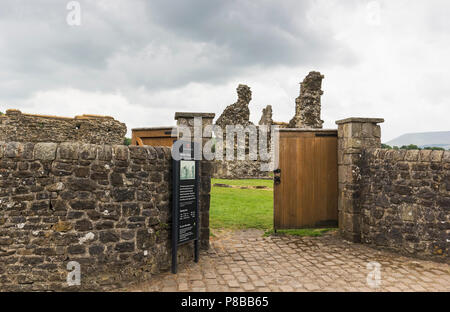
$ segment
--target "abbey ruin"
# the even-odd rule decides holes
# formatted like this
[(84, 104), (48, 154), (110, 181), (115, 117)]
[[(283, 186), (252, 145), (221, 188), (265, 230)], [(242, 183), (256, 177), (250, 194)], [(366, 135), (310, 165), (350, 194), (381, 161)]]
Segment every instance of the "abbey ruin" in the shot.
[[(152, 280), (152, 276), (168, 270), (170, 262), (172, 216), (171, 203), (173, 184), (172, 154), (169, 146), (124, 146), (126, 125), (109, 116), (83, 115), (71, 118), (25, 114), (17, 110), (8, 110), (0, 119), (0, 291), (107, 290), (124, 287), (136, 282)], [(448, 236), (448, 213), (450, 205), (450, 151), (412, 150), (381, 150), (381, 118), (347, 118), (337, 122), (336, 139), (336, 180), (338, 223), (341, 236), (347, 240), (390, 249), (411, 255), (449, 259)], [(199, 168), (199, 238), (202, 249), (208, 249), (210, 236), (211, 175), (222, 178), (271, 178), (270, 171), (260, 170), (265, 161), (259, 158), (239, 160), (201, 160)], [(323, 122), (320, 118), (323, 74), (312, 72), (302, 82), (294, 116), (289, 123), (273, 121), (271, 104), (265, 107), (257, 127), (272, 126), (282, 128), (321, 129)], [(225, 109), (215, 124), (226, 130), (227, 125), (251, 126), (249, 105), (253, 96), (250, 87), (240, 84), (237, 89), (237, 101)], [(179, 128), (186, 125), (193, 129), (195, 118), (201, 117), (204, 127), (213, 125), (214, 113), (176, 112), (175, 117)], [(67, 284), (68, 264), (74, 260), (82, 266), (83, 284), (74, 286)], [(189, 243), (179, 249), (179, 264), (193, 259), (193, 244)], [(203, 133), (202, 145), (211, 138)], [(251, 149), (246, 142), (246, 153)], [(307, 179), (296, 184), (307, 184)]]
[[(273, 116), (272, 105), (268, 105), (263, 109), (261, 117), (257, 127), (264, 126), (282, 128), (322, 129), (323, 121), (321, 118), (321, 96), (323, 92), (321, 88), (324, 76), (319, 72), (311, 71), (300, 84), (300, 94), (295, 100), (295, 116), (288, 122), (277, 122), (273, 120)], [(220, 178), (268, 178), (270, 175), (266, 169), (262, 170), (261, 168), (267, 168), (266, 163), (259, 159), (253, 160), (248, 157), (249, 148), (248, 135), (245, 142), (246, 160), (216, 160), (214, 164), (214, 170), (213, 177)], [(226, 133), (226, 126), (233, 125), (241, 125), (244, 127), (254, 124), (250, 121), (250, 112), (249, 105), (252, 98), (252, 93), (250, 87), (246, 85), (240, 84), (237, 89), (238, 98), (236, 102), (226, 107), (223, 112), (216, 121), (216, 125), (220, 126), (223, 132), (223, 143), (225, 147)], [(270, 131), (268, 134), (269, 141), (268, 146), (271, 146), (270, 135)], [(235, 150), (237, 147), (237, 137), (235, 143)]]

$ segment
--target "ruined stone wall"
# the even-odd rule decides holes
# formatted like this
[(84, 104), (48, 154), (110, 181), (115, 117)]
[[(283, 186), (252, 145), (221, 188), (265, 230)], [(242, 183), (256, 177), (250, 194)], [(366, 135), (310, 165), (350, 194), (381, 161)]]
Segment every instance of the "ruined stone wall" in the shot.
[(0, 115), (0, 140), (7, 142), (66, 142), (73, 141), (96, 144), (122, 144), (126, 133), (126, 128), (125, 124), (115, 120), (114, 118), (106, 116), (88, 115), (76, 116), (75, 118), (71, 118), (26, 114), (21, 113), (19, 110), (7, 110), (5, 115)]
[(253, 124), (249, 121), (250, 115), (249, 104), (252, 98), (252, 93), (250, 89), (247, 85), (239, 84), (236, 90), (237, 92), (238, 98), (237, 102), (226, 107), (222, 114), (217, 118), (216, 124), (220, 126), (225, 131), (227, 125), (241, 125), (245, 127), (250, 124)]
[[(171, 175), (171, 157), (169, 148), (145, 146), (101, 145), (73, 143), (27, 143), (9, 142), (0, 144), (0, 291), (35, 290), (101, 290), (125, 286), (129, 283), (146, 280), (153, 274), (170, 268)], [(67, 265), (72, 260), (81, 264), (81, 286), (68, 286), (66, 282), (68, 271)], [(179, 249), (179, 262), (192, 258), (193, 251), (192, 244), (188, 244)]]
[(273, 123), (273, 119), (272, 117), (273, 113), (272, 112), (272, 107), (271, 105), (267, 105), (262, 111), (262, 115), (258, 124), (261, 125), (266, 125), (270, 127)]
[(449, 260), (450, 218), (450, 151), (410, 150), (399, 150), (369, 149), (363, 153), (361, 163), (361, 192), (360, 196), (361, 210), (361, 242), (378, 246), (388, 247), (404, 253), (417, 255), (436, 256)]
[(257, 160), (238, 160), (230, 161), (222, 160), (224, 161), (215, 160), (213, 164), (213, 171), (212, 175), (214, 178), (225, 179), (253, 179), (251, 178), (267, 179), (271, 178), (269, 174), (271, 171), (261, 171), (261, 161)]
[[(223, 132), (223, 160), (215, 160), (212, 164), (212, 176), (215, 178), (232, 179), (253, 178), (269, 178), (269, 172), (261, 169), (261, 159), (253, 160), (249, 159), (249, 136), (247, 132), (243, 142), (239, 143), (245, 147), (245, 160), (237, 160), (238, 140), (238, 136), (234, 133), (234, 148), (235, 160), (226, 160), (226, 143), (227, 131), (226, 127), (229, 125), (239, 125), (245, 128), (249, 126), (253, 126), (253, 123), (249, 120), (250, 116), (250, 111), (248, 107), (252, 97), (252, 93), (249, 86), (241, 84), (236, 89), (238, 97), (237, 101), (226, 108), (216, 121), (216, 125), (220, 126)], [(271, 118), (272, 110), (270, 104), (263, 112), (262, 120), (264, 125), (271, 126)], [(270, 132), (268, 135), (269, 142), (267, 143), (270, 148)]]
[(312, 71), (306, 76), (301, 84), (300, 93), (299, 97), (297, 97), (295, 101), (296, 105), (295, 111), (295, 115), (289, 123), (289, 128), (322, 128), (323, 120), (321, 120), (321, 96), (324, 92), (321, 90), (323, 75), (318, 72)]

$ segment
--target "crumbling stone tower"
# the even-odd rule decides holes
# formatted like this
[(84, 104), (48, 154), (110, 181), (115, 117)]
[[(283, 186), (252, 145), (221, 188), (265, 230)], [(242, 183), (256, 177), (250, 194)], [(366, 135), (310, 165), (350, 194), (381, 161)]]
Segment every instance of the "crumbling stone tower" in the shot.
[(321, 111), (321, 95), (324, 93), (321, 89), (322, 79), (325, 77), (319, 72), (311, 71), (305, 78), (301, 84), (299, 97), (296, 98), (296, 107), (295, 116), (289, 121), (289, 128), (322, 128), (323, 121), (320, 117)]
[[(234, 133), (234, 155), (237, 156), (238, 144), (238, 139), (241, 146), (245, 146), (245, 160), (237, 160), (239, 159), (229, 160), (225, 160), (226, 150), (224, 147), (223, 152), (224, 160), (216, 160), (213, 164), (213, 177), (220, 178), (241, 178), (264, 177), (268, 177), (268, 172), (260, 170), (261, 166), (260, 160), (253, 160), (249, 159), (249, 136), (248, 132), (243, 138)], [(216, 121), (216, 125), (221, 126), (223, 133), (223, 144), (226, 145), (227, 130), (226, 125), (239, 125), (245, 128), (254, 124), (249, 120), (250, 116), (249, 104), (252, 98), (252, 93), (249, 86), (241, 84), (239, 84), (236, 90), (237, 90), (238, 99), (236, 103), (227, 106), (223, 112)]]
[(219, 117), (215, 123), (225, 130), (226, 125), (241, 125), (245, 127), (250, 124), (252, 124), (249, 120), (250, 115), (250, 111), (248, 106), (252, 98), (252, 93), (250, 89), (247, 85), (239, 84), (236, 90), (237, 90), (238, 99), (237, 102), (228, 106)]

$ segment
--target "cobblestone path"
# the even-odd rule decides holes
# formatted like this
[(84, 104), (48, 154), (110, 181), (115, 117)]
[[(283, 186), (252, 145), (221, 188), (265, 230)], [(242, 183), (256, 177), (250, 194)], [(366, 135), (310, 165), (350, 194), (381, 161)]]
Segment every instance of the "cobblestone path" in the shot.
[[(134, 291), (450, 291), (450, 264), (415, 259), (384, 251), (377, 250), (364, 245), (348, 243), (333, 234), (317, 237), (273, 236), (263, 238), (263, 232), (258, 230), (220, 231), (212, 240), (210, 250), (202, 252), (199, 263), (190, 263), (179, 267), (179, 273), (175, 275), (168, 272), (157, 276), (148, 282), (126, 290)], [(381, 283), (378, 287), (374, 279), (369, 279), (372, 283), (368, 284), (367, 279), (368, 274), (375, 269), (366, 267), (372, 261), (380, 264)]]

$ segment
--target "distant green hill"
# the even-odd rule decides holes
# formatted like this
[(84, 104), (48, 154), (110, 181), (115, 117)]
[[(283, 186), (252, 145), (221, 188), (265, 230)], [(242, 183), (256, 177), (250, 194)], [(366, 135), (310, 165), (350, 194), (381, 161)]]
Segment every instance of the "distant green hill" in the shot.
[(433, 132), (415, 133), (411, 133), (405, 134), (386, 143), (391, 146), (400, 146), (413, 144), (419, 146), (420, 148), (427, 147), (441, 147), (445, 149), (450, 149), (450, 131), (444, 131), (440, 132)]

